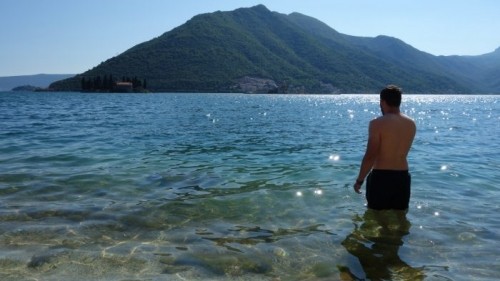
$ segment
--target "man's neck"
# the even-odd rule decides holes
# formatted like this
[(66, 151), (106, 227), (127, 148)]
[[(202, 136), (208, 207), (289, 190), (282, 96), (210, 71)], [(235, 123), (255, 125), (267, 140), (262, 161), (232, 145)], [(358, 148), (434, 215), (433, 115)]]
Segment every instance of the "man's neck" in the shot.
[(397, 107), (390, 107), (383, 113), (388, 114), (400, 114), (400, 109)]

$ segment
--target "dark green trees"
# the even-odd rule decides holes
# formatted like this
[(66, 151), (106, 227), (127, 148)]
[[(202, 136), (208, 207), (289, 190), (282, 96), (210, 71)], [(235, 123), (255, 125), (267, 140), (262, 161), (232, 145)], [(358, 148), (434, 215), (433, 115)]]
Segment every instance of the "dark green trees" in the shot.
[(111, 92), (116, 91), (117, 87), (117, 83), (130, 83), (132, 86), (134, 92), (142, 92), (146, 90), (146, 79), (142, 80), (142, 81), (136, 77), (132, 78), (123, 76), (120, 81), (116, 79), (111, 75), (100, 76), (89, 77), (81, 76), (81, 90), (85, 92)]

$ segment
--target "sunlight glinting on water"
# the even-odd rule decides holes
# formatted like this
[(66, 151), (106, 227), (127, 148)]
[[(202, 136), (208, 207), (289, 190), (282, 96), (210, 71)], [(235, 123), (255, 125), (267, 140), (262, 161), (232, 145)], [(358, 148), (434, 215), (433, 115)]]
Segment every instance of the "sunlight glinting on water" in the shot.
[[(232, 280), (236, 278), (255, 280), (339, 278), (352, 275), (360, 278), (398, 268), (397, 276), (431, 276), (441, 280), (490, 280), (500, 273), (494, 263), (497, 251), (500, 205), (494, 200), (499, 194), (497, 183), (500, 179), (499, 98), (494, 96), (404, 95), (402, 110), (417, 122), (417, 135), (409, 157), (413, 186), (408, 214), (388, 213), (379, 214), (366, 211), (366, 199), (352, 190), (366, 145), (368, 122), (380, 115), (378, 95), (284, 95), (190, 94), (123, 95), (60, 93), (1, 93), (0, 99), (0, 212), (0, 280), (63, 278), (74, 275), (88, 280), (149, 279), (159, 276), (184, 279)], [(474, 265), (468, 265), (470, 253), (474, 253)], [(362, 264), (376, 264), (375, 272)]]

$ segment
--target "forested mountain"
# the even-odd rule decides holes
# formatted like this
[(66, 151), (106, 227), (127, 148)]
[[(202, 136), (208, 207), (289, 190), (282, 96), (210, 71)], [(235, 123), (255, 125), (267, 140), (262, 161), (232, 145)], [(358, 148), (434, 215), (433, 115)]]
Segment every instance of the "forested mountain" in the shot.
[(312, 93), (350, 93), (373, 92), (390, 83), (400, 85), (408, 93), (500, 93), (500, 48), (492, 53), (479, 56), (435, 56), (418, 50), (396, 38), (381, 36), (373, 38), (349, 36), (338, 32), (316, 19), (297, 13), (288, 15), (269, 11), (263, 4), (254, 7), (225, 12), (220, 11), (196, 16), (182, 25), (158, 37), (135, 46), (116, 57), (111, 58), (88, 71), (71, 78), (53, 83), (50, 87), (56, 90), (82, 90), (82, 81), (104, 77), (132, 77), (140, 81), (147, 81), (148, 90), (158, 92), (258, 92)]

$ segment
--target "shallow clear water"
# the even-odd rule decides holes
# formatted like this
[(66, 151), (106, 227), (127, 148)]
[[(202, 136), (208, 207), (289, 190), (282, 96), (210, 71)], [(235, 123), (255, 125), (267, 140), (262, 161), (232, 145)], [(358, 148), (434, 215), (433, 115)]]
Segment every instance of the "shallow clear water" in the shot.
[(310, 96), (304, 95), (181, 94), (0, 93), (0, 280), (353, 280), (364, 279), (381, 280), (492, 280), (500, 276), (499, 220), (500, 204), (500, 96), (405, 96), (402, 110), (417, 121), (418, 131), (409, 159), (412, 173), (412, 195), (409, 212), (405, 215), (393, 212), (367, 212), (364, 198), (351, 190), (365, 146), (368, 121), (379, 115), (377, 95)]

